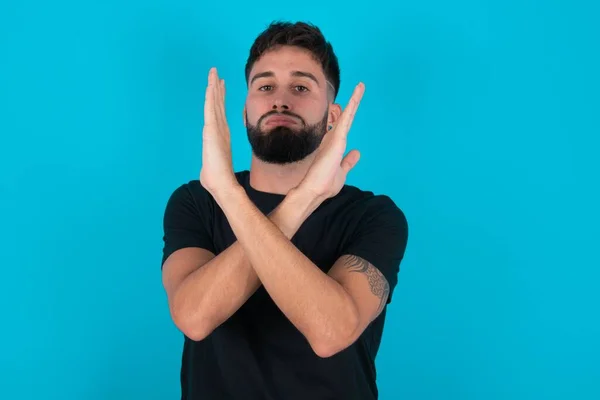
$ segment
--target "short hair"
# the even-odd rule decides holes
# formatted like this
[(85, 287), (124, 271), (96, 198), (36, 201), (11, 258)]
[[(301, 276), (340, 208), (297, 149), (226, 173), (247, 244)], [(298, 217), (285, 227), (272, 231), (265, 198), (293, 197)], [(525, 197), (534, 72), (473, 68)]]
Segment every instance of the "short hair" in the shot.
[(325, 38), (320, 29), (311, 23), (301, 22), (282, 22), (274, 21), (262, 32), (258, 36), (251, 47), (245, 68), (245, 73), (246, 83), (248, 84), (250, 72), (255, 62), (264, 54), (269, 51), (282, 46), (295, 46), (308, 50), (322, 67), (326, 79), (330, 85), (332, 90), (333, 100), (337, 97), (340, 85), (340, 70), (338, 60), (335, 54), (332, 45)]

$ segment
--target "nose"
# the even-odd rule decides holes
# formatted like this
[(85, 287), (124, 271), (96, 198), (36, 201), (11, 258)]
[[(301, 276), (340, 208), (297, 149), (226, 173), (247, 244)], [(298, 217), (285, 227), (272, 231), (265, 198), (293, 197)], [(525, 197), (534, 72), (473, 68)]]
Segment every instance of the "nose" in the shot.
[(289, 102), (288, 102), (281, 98), (279, 98), (275, 100), (272, 106), (273, 110), (284, 110), (289, 111), (290, 109)]

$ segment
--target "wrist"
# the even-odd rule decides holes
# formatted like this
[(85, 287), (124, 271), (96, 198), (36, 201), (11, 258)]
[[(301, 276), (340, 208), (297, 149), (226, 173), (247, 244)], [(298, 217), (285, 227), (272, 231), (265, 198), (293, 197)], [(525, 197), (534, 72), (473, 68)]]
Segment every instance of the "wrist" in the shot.
[(300, 227), (309, 216), (318, 208), (322, 201), (317, 197), (308, 191), (298, 188), (290, 190), (282, 202), (273, 212), (270, 217), (271, 219), (287, 237), (288, 239), (292, 238)]
[(327, 197), (319, 194), (307, 187), (301, 184), (293, 189), (289, 192), (287, 197), (289, 197), (291, 202), (292, 202), (307, 209), (311, 213), (317, 209)]
[(284, 201), (288, 201), (291, 205), (292, 204), (299, 209), (303, 210), (308, 215), (312, 214), (320, 205), (324, 201), (323, 197), (306, 188), (302, 186), (299, 186), (289, 191)]
[(245, 196), (246, 193), (243, 187), (236, 182), (227, 185), (219, 188), (211, 193), (213, 197), (217, 203), (223, 210), (228, 209), (232, 205), (240, 203), (240, 196)]

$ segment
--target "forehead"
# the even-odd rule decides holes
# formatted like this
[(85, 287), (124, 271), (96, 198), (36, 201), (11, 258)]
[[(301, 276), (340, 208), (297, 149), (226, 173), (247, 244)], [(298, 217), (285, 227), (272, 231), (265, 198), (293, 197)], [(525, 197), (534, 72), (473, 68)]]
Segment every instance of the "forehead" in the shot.
[(309, 51), (301, 48), (289, 46), (283, 46), (264, 53), (254, 64), (250, 72), (250, 80), (257, 74), (266, 72), (267, 71), (271, 72), (276, 76), (287, 76), (294, 71), (299, 71), (311, 73), (319, 80), (324, 80), (324, 75), (320, 65)]

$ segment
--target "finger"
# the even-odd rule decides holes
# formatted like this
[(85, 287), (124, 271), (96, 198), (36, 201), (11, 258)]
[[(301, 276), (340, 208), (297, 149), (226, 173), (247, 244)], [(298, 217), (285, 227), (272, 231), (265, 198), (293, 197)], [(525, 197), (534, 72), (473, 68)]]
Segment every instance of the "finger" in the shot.
[(226, 93), (225, 86), (225, 80), (223, 79), (221, 79), (221, 95), (224, 103), (225, 99), (225, 95)]
[(356, 112), (361, 101), (365, 90), (365, 85), (361, 82), (356, 86), (350, 99), (346, 107), (342, 113), (335, 128), (336, 134), (345, 137), (349, 131), (355, 116)]
[(224, 97), (224, 79), (219, 79), (218, 84), (217, 98), (216, 109), (217, 117), (222, 124), (226, 124)]
[(217, 74), (215, 83), (216, 93), (216, 97), (220, 102), (222, 95), (222, 89), (223, 79), (221, 79)]
[(215, 113), (215, 99), (214, 95), (215, 89), (215, 85), (216, 69), (212, 67), (209, 72), (207, 85), (205, 95), (204, 116), (205, 124), (212, 125), (216, 124)]
[(219, 126), (222, 122), (222, 108), (221, 85), (221, 79), (219, 78), (217, 69), (215, 67), (214, 71), (213, 82), (213, 112), (215, 121)]
[(219, 103), (222, 107), (224, 112), (225, 92), (225, 81), (224, 79), (220, 79), (219, 86)]
[(360, 158), (360, 152), (357, 150), (352, 150), (344, 157), (341, 163), (341, 167), (345, 174), (347, 174), (358, 162)]

